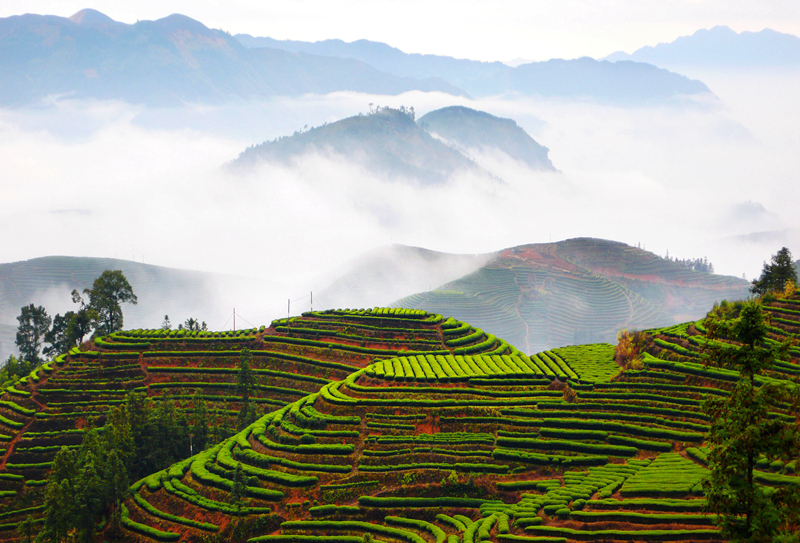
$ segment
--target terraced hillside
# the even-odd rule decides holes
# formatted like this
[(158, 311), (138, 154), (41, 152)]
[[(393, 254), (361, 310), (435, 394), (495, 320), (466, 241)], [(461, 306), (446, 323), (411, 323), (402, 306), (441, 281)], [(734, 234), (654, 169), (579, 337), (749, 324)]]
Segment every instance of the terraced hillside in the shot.
[[(698, 359), (702, 322), (647, 331), (648, 348), (642, 369), (621, 371), (614, 361), (615, 348), (607, 343), (551, 349), (529, 357), (505, 343), (462, 322), (419, 311), (387, 310), (317, 312), (217, 342), (218, 352), (235, 352), (234, 344), (250, 346), (263, 371), (297, 373), (295, 389), (310, 393), (277, 400), (284, 403), (229, 439), (136, 482), (122, 514), (126, 541), (361, 541), (367, 533), (378, 540), (423, 543), (530, 541), (561, 543), (590, 540), (621, 541), (719, 541), (713, 518), (702, 514), (701, 482), (706, 475), (704, 442), (709, 420), (700, 407), (705, 397), (728, 395), (737, 377), (728, 371), (704, 367)], [(70, 406), (43, 404), (50, 379), (67, 379), (97, 363), (113, 367), (135, 352), (146, 376), (141, 381), (127, 380), (130, 388), (145, 386), (152, 397), (161, 395), (157, 382), (182, 381), (184, 391), (201, 379), (191, 369), (179, 380), (180, 369), (216, 367), (201, 337), (153, 341), (161, 332), (140, 330), (118, 334), (75, 352), (5, 392), (1, 409), (10, 440), (0, 477), (6, 505), (3, 537), (13, 539), (13, 523), (31, 512), (7, 508), (45, 477), (47, 465), (23, 466), (15, 456), (27, 438), (76, 439), (83, 415), (68, 413)], [(793, 337), (800, 328), (800, 292), (768, 304), (773, 317), (772, 340)], [(800, 484), (796, 463), (759, 461), (755, 480), (769, 486)], [(791, 359), (761, 381), (800, 375), (800, 351), (794, 348)], [(72, 419), (74, 430), (32, 425)], [(772, 417), (789, 417), (787, 406), (774, 405)], [(170, 366), (167, 380), (154, 382), (160, 367)], [(76, 404), (70, 408), (91, 412), (95, 406)], [(321, 379), (308, 386), (300, 373)]]
[(588, 238), (578, 238), (557, 243), (525, 245), (505, 250), (478, 270), (429, 292), (423, 292), (400, 299), (393, 306), (421, 309), (446, 315), (471, 323), (510, 342), (529, 353), (559, 346), (600, 341), (615, 341), (618, 330), (664, 326), (702, 317), (714, 302), (724, 299), (739, 299), (747, 296), (749, 283), (740, 279), (690, 270), (654, 254), (622, 243)]
[[(0, 538), (30, 512), (40, 516), (43, 485), (55, 456), (62, 446), (78, 447), (89, 421), (102, 426), (109, 408), (128, 402), (130, 393), (144, 393), (155, 403), (164, 405), (167, 398), (178, 412), (166, 411), (164, 416), (186, 417), (186, 426), (192, 425), (195, 410), (201, 400), (206, 405), (213, 427), (223, 432), (233, 426), (242, 404), (236, 389), (238, 364), (244, 348), (252, 354), (251, 366), (258, 380), (252, 399), (261, 414), (278, 409), (318, 392), (324, 385), (340, 381), (376, 359), (407, 355), (497, 352), (502, 355), (514, 351), (506, 343), (467, 325), (415, 310), (323, 311), (273, 323), (272, 327), (231, 332), (188, 332), (184, 330), (137, 330), (121, 332), (87, 343), (43, 366), (16, 385), (4, 388), (0, 401)], [(16, 515), (14, 507), (25, 495), (26, 510)], [(191, 454), (187, 441), (184, 456)]]
[[(518, 354), (410, 354), (377, 360), (313, 394), (269, 414), (228, 441), (136, 483), (127, 505), (126, 530), (146, 541), (190, 541), (217, 534), (224, 541), (237, 519), (254, 528), (248, 541), (361, 541), (365, 533), (381, 540), (429, 543), (492, 541), (693, 541), (720, 540), (712, 518), (703, 514), (702, 480), (706, 476), (704, 438), (709, 422), (700, 405), (708, 395), (728, 396), (734, 379), (729, 372), (702, 367), (689, 339), (685, 346), (671, 328), (650, 331), (653, 343), (663, 348), (645, 356), (645, 369), (621, 372), (614, 362), (614, 347), (600, 344), (556, 349), (529, 358)], [(800, 484), (795, 465), (761, 462), (755, 475), (758, 483), (771, 486)], [(775, 324), (775, 338), (795, 334), (800, 322), (800, 293), (769, 306), (787, 322)], [(246, 501), (237, 510), (229, 504), (236, 468), (247, 475)], [(794, 375), (800, 368), (797, 350), (772, 378)], [(465, 325), (449, 320), (441, 324), (444, 334)], [(772, 416), (787, 417), (786, 406), (775, 405)], [(695, 322), (685, 328), (693, 338), (699, 327)]]

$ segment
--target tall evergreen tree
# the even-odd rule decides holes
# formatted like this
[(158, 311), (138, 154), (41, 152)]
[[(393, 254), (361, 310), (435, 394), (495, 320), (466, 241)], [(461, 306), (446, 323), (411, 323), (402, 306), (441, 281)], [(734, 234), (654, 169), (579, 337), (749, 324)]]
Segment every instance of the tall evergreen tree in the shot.
[(232, 485), (228, 501), (232, 506), (236, 508), (237, 516), (241, 516), (246, 486), (245, 477), (241, 463), (237, 462), (232, 481)]
[(794, 266), (791, 253), (788, 248), (783, 247), (773, 256), (769, 264), (765, 263), (760, 278), (752, 280), (751, 293), (758, 295), (762, 295), (772, 291), (783, 291), (788, 283), (796, 285), (798, 281), (797, 272)]
[(252, 354), (249, 349), (243, 349), (240, 354), (237, 378), (236, 390), (241, 398), (241, 407), (236, 422), (236, 430), (242, 430), (250, 424), (255, 421), (256, 417), (255, 407), (251, 405), (250, 397), (254, 392), (257, 385), (256, 375), (251, 368)]
[(63, 446), (55, 457), (45, 490), (43, 525), (37, 537), (37, 541), (44, 543), (59, 543), (67, 540), (67, 536), (73, 525), (75, 506), (73, 487), (78, 471), (76, 453)]
[(36, 307), (33, 303), (21, 308), (21, 312), (17, 319), (19, 324), (15, 342), (20, 352), (21, 357), (25, 360), (35, 364), (40, 361), (40, 353), (45, 337), (49, 330), (51, 323), (51, 319), (44, 307), (40, 306)]
[(118, 450), (112, 449), (109, 454), (106, 463), (105, 492), (105, 496), (109, 511), (109, 525), (110, 529), (113, 534), (118, 534), (121, 522), (121, 504), (126, 499), (129, 494), (129, 481), (127, 473), (127, 469), (122, 461)]
[(204, 450), (209, 441), (209, 423), (206, 402), (202, 399), (199, 389), (195, 392), (194, 399), (194, 421), (191, 432), (193, 439), (194, 450), (199, 451)]

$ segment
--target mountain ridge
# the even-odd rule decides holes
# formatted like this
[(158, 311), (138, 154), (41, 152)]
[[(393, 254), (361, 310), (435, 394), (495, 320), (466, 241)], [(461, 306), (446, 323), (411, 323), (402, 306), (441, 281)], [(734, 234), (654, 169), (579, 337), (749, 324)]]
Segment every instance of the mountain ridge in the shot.
[(488, 113), (461, 106), (450, 106), (427, 113), (416, 122), (428, 131), (442, 138), (468, 156), (471, 150), (486, 151), (497, 150), (535, 170), (557, 172), (548, 156), (549, 149), (536, 141), (512, 119), (497, 117)]
[(186, 15), (174, 14), (161, 19), (130, 24), (116, 22), (96, 10), (82, 10), (69, 18), (46, 15), (26, 14), (0, 19), (0, 104), (18, 105), (35, 103), (48, 96), (121, 100), (152, 106), (178, 106), (190, 103), (218, 104), (227, 101), (313, 93), (322, 94), (346, 90), (371, 94), (395, 95), (414, 90), (426, 92), (436, 91), (458, 96), (485, 96), (512, 93), (549, 97), (584, 98), (619, 104), (673, 102), (712, 94), (704, 83), (642, 63), (623, 64), (599, 62), (588, 58), (532, 63), (513, 68), (501, 63), (490, 63), (430, 55), (409, 55), (383, 44), (333, 42), (317, 46), (269, 41), (270, 47), (250, 47), (224, 31), (211, 29)]
[(629, 54), (622, 51), (618, 51), (601, 59), (611, 61), (632, 61), (645, 62), (666, 68), (693, 67), (720, 68), (766, 68), (787, 67), (800, 68), (800, 37), (766, 28), (757, 32), (745, 31), (738, 33), (726, 26), (716, 26), (709, 29), (700, 29), (688, 36), (682, 36), (670, 42), (666, 42), (640, 48)]
[(335, 57), (356, 59), (388, 72), (411, 77), (437, 76), (475, 96), (486, 96), (512, 92), (531, 95), (592, 98), (602, 102), (621, 103), (631, 102), (642, 103), (675, 100), (689, 95), (711, 94), (710, 90), (701, 82), (642, 63), (621, 64), (598, 61), (587, 57), (571, 60), (554, 59), (524, 64), (513, 68), (500, 62), (485, 62), (426, 54), (407, 54), (398, 49), (379, 42), (360, 40), (348, 43), (341, 40), (325, 40), (316, 42), (286, 41), (255, 37), (245, 34), (236, 34), (235, 38), (250, 48), (268, 47), (297, 52), (301, 51)]
[(200, 22), (178, 13), (153, 21), (141, 21), (130, 25), (112, 21), (100, 12), (84, 10), (73, 16), (78, 22), (63, 17), (29, 14), (0, 19), (0, 100), (7, 105), (28, 104), (49, 95), (68, 95), (78, 98), (119, 99), (148, 105), (171, 106), (194, 102), (217, 103), (233, 99), (242, 100), (279, 95), (296, 95), (347, 90), (379, 94), (397, 94), (412, 90), (433, 91), (464, 95), (462, 91), (440, 80), (419, 81), (381, 72), (359, 61), (293, 53), (271, 49), (249, 50), (224, 31), (210, 29)]

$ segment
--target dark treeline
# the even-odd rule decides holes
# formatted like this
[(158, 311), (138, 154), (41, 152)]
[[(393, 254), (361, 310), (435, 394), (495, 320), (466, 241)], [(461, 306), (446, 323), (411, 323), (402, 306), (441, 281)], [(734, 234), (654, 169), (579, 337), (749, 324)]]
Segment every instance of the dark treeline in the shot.
[[(161, 470), (233, 435), (234, 431), (223, 419), (218, 423), (213, 421), (204, 402), (196, 392), (192, 408), (180, 408), (168, 397), (156, 399), (147, 397), (142, 393), (131, 393), (124, 404), (111, 408), (105, 418), (105, 424), (99, 428), (90, 423), (80, 446), (76, 449), (62, 448), (55, 458), (45, 491), (43, 523), (36, 541), (51, 543), (69, 540), (94, 541), (95, 534), (107, 524), (109, 537), (120, 536), (121, 503), (128, 496), (130, 483)], [(24, 531), (29, 520), (21, 522), (20, 531)], [(186, 414), (193, 414), (191, 424)]]
[(676, 258), (671, 258), (667, 252), (665, 259), (678, 264), (687, 269), (709, 273), (714, 273), (714, 267), (712, 263), (708, 261), (707, 257), (699, 258), (680, 259)]

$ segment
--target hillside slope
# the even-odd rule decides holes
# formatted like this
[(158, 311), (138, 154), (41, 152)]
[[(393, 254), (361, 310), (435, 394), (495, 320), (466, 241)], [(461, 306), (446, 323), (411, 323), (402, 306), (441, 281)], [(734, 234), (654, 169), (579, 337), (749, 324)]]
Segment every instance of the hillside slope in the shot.
[(714, 302), (723, 299), (738, 299), (748, 296), (748, 283), (744, 280), (689, 270), (653, 254), (621, 243), (587, 238), (579, 238), (551, 244), (535, 244), (506, 249), (480, 269), (464, 277), (440, 286), (434, 291), (416, 294), (396, 301), (392, 305), (442, 313), (469, 322), (501, 337), (529, 353), (565, 345), (603, 341), (614, 342), (618, 331), (624, 328), (639, 329), (666, 325), (703, 316)]
[[(737, 375), (697, 363), (703, 323), (695, 322), (648, 331), (644, 369), (622, 371), (614, 361), (614, 347), (606, 344), (566, 347), (527, 356), (465, 323), (415, 310), (320, 311), (233, 336), (171, 334), (141, 330), (119, 333), (59, 359), (3, 393), (0, 424), (10, 439), (0, 472), (3, 501), (8, 504), (27, 487), (29, 505), (46, 473), (52, 443), (75, 442), (81, 433), (66, 429), (115, 399), (109, 379), (120, 371), (139, 371), (151, 397), (163, 399), (166, 388), (181, 393), (204, 379), (218, 389), (231, 377), (228, 368), (244, 345), (252, 348), (262, 374), (287, 379), (293, 374), (297, 396), (229, 439), (134, 483), (122, 515), (126, 541), (197, 541), (210, 537), (220, 541), (361, 541), (364, 534), (419, 543), (510, 541), (546, 537), (548, 541), (718, 541), (714, 520), (703, 514), (702, 481), (707, 476), (705, 438), (710, 422), (701, 405), (708, 396), (729, 396)], [(774, 318), (771, 339), (780, 340), (800, 332), (800, 292), (766, 303)], [(758, 460), (754, 477), (759, 484), (776, 487), (800, 483), (795, 465)], [(800, 350), (791, 350), (791, 359), (766, 378), (783, 380), (800, 374)], [(14, 522), (40, 508), (13, 509), (5, 510), (0, 539), (11, 540)], [(230, 504), (236, 466), (246, 474), (242, 509)], [(80, 400), (87, 388), (106, 385), (108, 392), (90, 402)], [(771, 406), (772, 416), (787, 417), (786, 405)], [(218, 357), (208, 357), (223, 344), (226, 350)], [(142, 388), (138, 381), (124, 388)]]
[(535, 170), (556, 171), (548, 157), (548, 149), (538, 143), (511, 119), (497, 117), (488, 113), (461, 106), (452, 106), (429, 112), (416, 122), (429, 132), (441, 138), (468, 156), (473, 149), (482, 152), (499, 151)]

